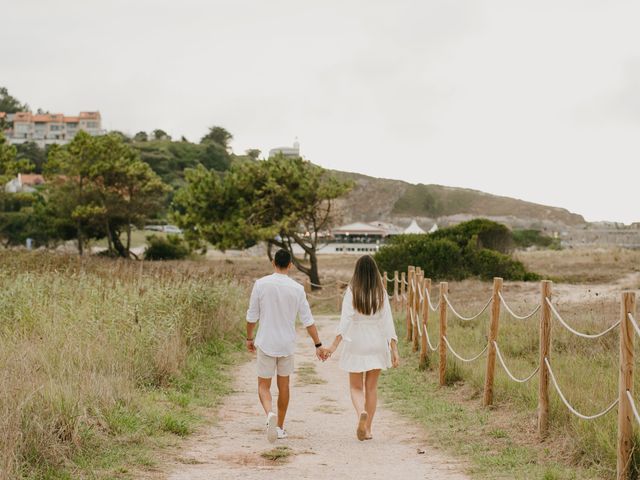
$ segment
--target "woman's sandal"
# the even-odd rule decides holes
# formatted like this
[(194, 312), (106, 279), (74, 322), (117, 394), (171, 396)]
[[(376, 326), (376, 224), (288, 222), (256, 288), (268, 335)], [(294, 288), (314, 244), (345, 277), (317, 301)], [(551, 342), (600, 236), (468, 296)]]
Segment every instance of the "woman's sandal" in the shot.
[(366, 428), (366, 422), (368, 418), (368, 415), (366, 411), (360, 414), (357, 430), (357, 432), (356, 430), (358, 440), (363, 441), (365, 440), (367, 435)]

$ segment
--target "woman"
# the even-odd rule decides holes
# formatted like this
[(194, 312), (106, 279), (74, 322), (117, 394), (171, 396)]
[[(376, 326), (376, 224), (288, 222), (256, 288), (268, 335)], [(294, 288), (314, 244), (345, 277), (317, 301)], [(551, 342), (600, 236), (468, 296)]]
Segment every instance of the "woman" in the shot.
[(396, 334), (386, 288), (374, 259), (367, 254), (357, 261), (352, 279), (343, 299), (341, 318), (336, 337), (328, 352), (332, 355), (344, 339), (345, 343), (339, 363), (341, 369), (349, 372), (351, 398), (358, 416), (357, 437), (360, 441), (372, 439), (372, 431), (371, 427), (377, 404), (377, 388), (380, 372), (392, 366), (397, 368), (399, 361)]

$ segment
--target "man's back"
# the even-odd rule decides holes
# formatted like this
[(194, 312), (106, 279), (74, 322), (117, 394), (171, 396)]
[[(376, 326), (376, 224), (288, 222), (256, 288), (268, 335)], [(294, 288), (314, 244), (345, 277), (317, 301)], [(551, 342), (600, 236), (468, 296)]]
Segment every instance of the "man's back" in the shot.
[(303, 287), (285, 274), (275, 273), (258, 279), (254, 285), (247, 314), (247, 321), (253, 322), (260, 321), (259, 330), (254, 344), (269, 356), (287, 356), (293, 354), (295, 347), (295, 321), (298, 314), (303, 325), (307, 328), (314, 323)]

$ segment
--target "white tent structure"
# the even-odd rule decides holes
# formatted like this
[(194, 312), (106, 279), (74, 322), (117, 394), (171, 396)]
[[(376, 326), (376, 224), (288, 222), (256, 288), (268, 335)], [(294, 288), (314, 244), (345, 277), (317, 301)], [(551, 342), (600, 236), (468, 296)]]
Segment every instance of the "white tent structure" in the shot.
[(410, 225), (405, 229), (403, 233), (406, 234), (424, 234), (426, 233), (417, 223), (415, 219), (413, 219)]
[(437, 231), (438, 231), (439, 228), (438, 227), (437, 223), (434, 223), (434, 224), (431, 228), (428, 233), (433, 233)]

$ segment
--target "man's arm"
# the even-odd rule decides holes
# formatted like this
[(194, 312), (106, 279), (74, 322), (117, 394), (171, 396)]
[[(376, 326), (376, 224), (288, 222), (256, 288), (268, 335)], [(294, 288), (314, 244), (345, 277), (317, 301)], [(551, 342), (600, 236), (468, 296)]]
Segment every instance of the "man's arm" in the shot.
[(312, 339), (314, 343), (316, 350), (316, 355), (318, 359), (323, 361), (327, 359), (329, 355), (327, 354), (327, 350), (323, 347), (319, 337), (319, 333), (315, 324), (306, 327), (307, 332)]
[(246, 326), (247, 337), (246, 338), (246, 344), (248, 351), (252, 353), (256, 351), (256, 349), (254, 343), (254, 332), (256, 324), (256, 322), (247, 321)]
[(298, 313), (301, 322), (314, 342), (317, 358), (323, 361), (327, 359), (328, 357), (325, 347), (324, 349), (320, 340), (318, 331), (316, 326), (307, 300), (306, 295), (303, 290)]
[(249, 352), (255, 352), (256, 350), (254, 343), (254, 336), (253, 336), (256, 324), (259, 319), (260, 313), (260, 306), (259, 299), (258, 284), (256, 283), (253, 287), (249, 303), (249, 307), (247, 311), (246, 319), (247, 323), (246, 328), (247, 334), (246, 341), (246, 345)]

